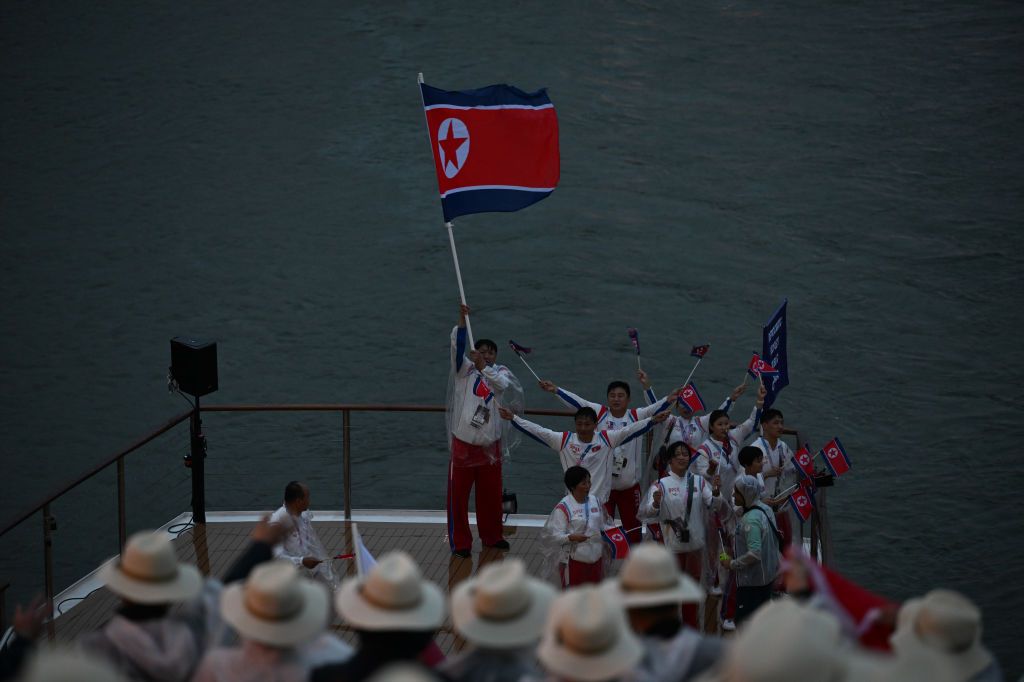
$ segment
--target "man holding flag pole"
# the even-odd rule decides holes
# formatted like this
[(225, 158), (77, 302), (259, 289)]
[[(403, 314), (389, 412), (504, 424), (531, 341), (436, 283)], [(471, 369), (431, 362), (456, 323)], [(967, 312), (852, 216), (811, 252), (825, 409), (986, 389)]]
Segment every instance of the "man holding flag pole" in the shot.
[(503, 421), (498, 418), (497, 409), (502, 403), (522, 407), (522, 390), (517, 379), (507, 367), (495, 363), (498, 347), (491, 339), (479, 339), (467, 353), (469, 306), (461, 304), (459, 322), (451, 334), (451, 369), (446, 414), (448, 425), (450, 452), (447, 503), (449, 545), (453, 554), (465, 558), (471, 555), (472, 538), (468, 520), (469, 493), (475, 484), (477, 525), (481, 541), (485, 546), (508, 550), (509, 544), (502, 536), (502, 451)]
[[(484, 338), (474, 343), (452, 224), (455, 217), (482, 212), (520, 210), (550, 195), (559, 180), (558, 127), (554, 108), (544, 89), (530, 93), (502, 84), (467, 91), (447, 91), (426, 85), (420, 73), (418, 81), (446, 228), (456, 274), (461, 304), (459, 322), (451, 337), (451, 367), (447, 416), (451, 455), (448, 486), (448, 516), (450, 549), (458, 556), (470, 557), (472, 539), (468, 522), (468, 496), (475, 483), (478, 527), (483, 544), (507, 550), (508, 546), (501, 533), (502, 487), (501, 483), (502, 421), (495, 413), (500, 403), (522, 410), (521, 388), (509, 368), (494, 364), (498, 345)], [(518, 396), (520, 401), (509, 401), (507, 394)]]

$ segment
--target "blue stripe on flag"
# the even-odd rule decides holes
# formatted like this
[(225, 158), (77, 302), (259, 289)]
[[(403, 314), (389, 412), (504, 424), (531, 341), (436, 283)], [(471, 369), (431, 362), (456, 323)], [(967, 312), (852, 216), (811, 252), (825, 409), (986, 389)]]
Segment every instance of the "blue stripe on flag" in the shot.
[(464, 215), (483, 212), (510, 212), (519, 210), (538, 202), (550, 195), (552, 190), (536, 191), (482, 189), (483, 190), (469, 190), (450, 194), (441, 200), (445, 220), (451, 222), (454, 218)]

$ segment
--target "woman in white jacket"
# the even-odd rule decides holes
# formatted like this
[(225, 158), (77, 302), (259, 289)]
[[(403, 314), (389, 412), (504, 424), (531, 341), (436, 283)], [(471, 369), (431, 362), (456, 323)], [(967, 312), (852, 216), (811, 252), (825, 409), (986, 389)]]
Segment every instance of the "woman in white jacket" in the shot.
[(557, 564), (558, 575), (563, 589), (587, 583), (600, 583), (604, 576), (604, 545), (601, 533), (604, 526), (602, 506), (590, 492), (591, 481), (590, 472), (582, 466), (571, 466), (565, 471), (564, 482), (569, 492), (554, 508), (544, 526), (545, 553)]
[[(678, 441), (669, 445), (669, 473), (650, 487), (640, 511), (644, 518), (658, 521), (661, 525), (666, 547), (675, 554), (680, 570), (688, 574), (697, 582), (701, 582), (703, 569), (707, 562), (705, 557), (708, 516), (713, 507), (725, 507), (720, 495), (720, 479), (714, 475), (710, 482), (689, 469), (693, 452), (685, 442)], [(684, 605), (682, 613), (684, 622), (694, 628), (698, 627), (697, 606), (693, 604)]]

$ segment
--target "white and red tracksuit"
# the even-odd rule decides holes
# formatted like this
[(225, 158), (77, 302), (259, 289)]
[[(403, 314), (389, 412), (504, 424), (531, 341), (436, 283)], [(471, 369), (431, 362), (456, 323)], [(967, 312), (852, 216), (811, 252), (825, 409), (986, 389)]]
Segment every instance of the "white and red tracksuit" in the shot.
[(501, 395), (508, 386), (511, 373), (507, 367), (495, 364), (480, 370), (466, 356), (467, 332), (465, 327), (454, 327), (451, 337), (451, 362), (454, 384), (452, 414), (452, 433), (447, 502), (449, 544), (452, 551), (471, 549), (472, 541), (468, 518), (469, 495), (472, 487), (476, 486), (477, 527), (483, 545), (492, 545), (502, 540), (502, 522), (501, 420), (497, 410)]

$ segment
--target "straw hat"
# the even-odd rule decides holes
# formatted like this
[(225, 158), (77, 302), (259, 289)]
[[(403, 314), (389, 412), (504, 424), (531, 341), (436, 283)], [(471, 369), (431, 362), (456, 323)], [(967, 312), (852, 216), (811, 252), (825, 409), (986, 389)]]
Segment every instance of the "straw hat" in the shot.
[(454, 626), (465, 639), (475, 644), (495, 648), (515, 648), (529, 645), (540, 639), (550, 603), (556, 592), (550, 585), (527, 576), (523, 562), (519, 559), (511, 558), (503, 561), (486, 565), (474, 578), (461, 582), (452, 593), (451, 604)]
[(35, 652), (26, 664), (21, 676), (17, 679), (23, 682), (65, 682), (70, 679), (79, 682), (120, 682), (124, 679), (109, 662), (93, 657), (78, 650), (64, 647), (55, 648), (42, 647)]
[(608, 578), (601, 587), (627, 608), (688, 603), (701, 603), (705, 594), (691, 577), (679, 571), (675, 557), (661, 544), (646, 542), (632, 548), (618, 577)]
[(543, 639), (538, 649), (538, 657), (548, 672), (571, 679), (589, 681), (613, 679), (634, 668), (641, 658), (643, 651), (642, 643), (629, 631), (623, 610), (601, 589), (587, 585), (569, 591), (555, 599), (550, 611)]
[(296, 566), (287, 561), (277, 560), (257, 566), (244, 583), (234, 583), (226, 587), (221, 596), (221, 614), (244, 638), (279, 647), (290, 647), (312, 639), (326, 628), (328, 620), (328, 599), (325, 587), (301, 576)]
[(938, 589), (929, 592), (922, 598), (908, 600), (899, 611), (896, 632), (889, 639), (899, 658), (910, 656), (921, 658), (928, 657), (942, 662), (944, 668), (960, 680), (967, 680), (983, 670), (993, 662), (992, 654), (981, 644), (981, 613), (975, 604), (961, 594), (950, 590)]
[(708, 678), (726, 682), (846, 682), (875, 682), (891, 678), (883, 659), (853, 651), (842, 639), (840, 623), (834, 616), (818, 609), (809, 608), (789, 599), (765, 603), (740, 629), (717, 676)]
[(396, 551), (384, 555), (368, 574), (344, 581), (335, 596), (335, 605), (342, 617), (356, 628), (368, 630), (431, 630), (440, 626), (444, 619), (445, 611), (444, 599), (440, 590), (433, 584), (424, 580), (418, 566), (407, 553)]
[(168, 535), (152, 531), (143, 531), (130, 536), (120, 556), (112, 559), (102, 566), (98, 575), (112, 592), (130, 601), (141, 604), (157, 604), (186, 601), (199, 594), (203, 585), (203, 579), (197, 568), (187, 564), (179, 563)]

